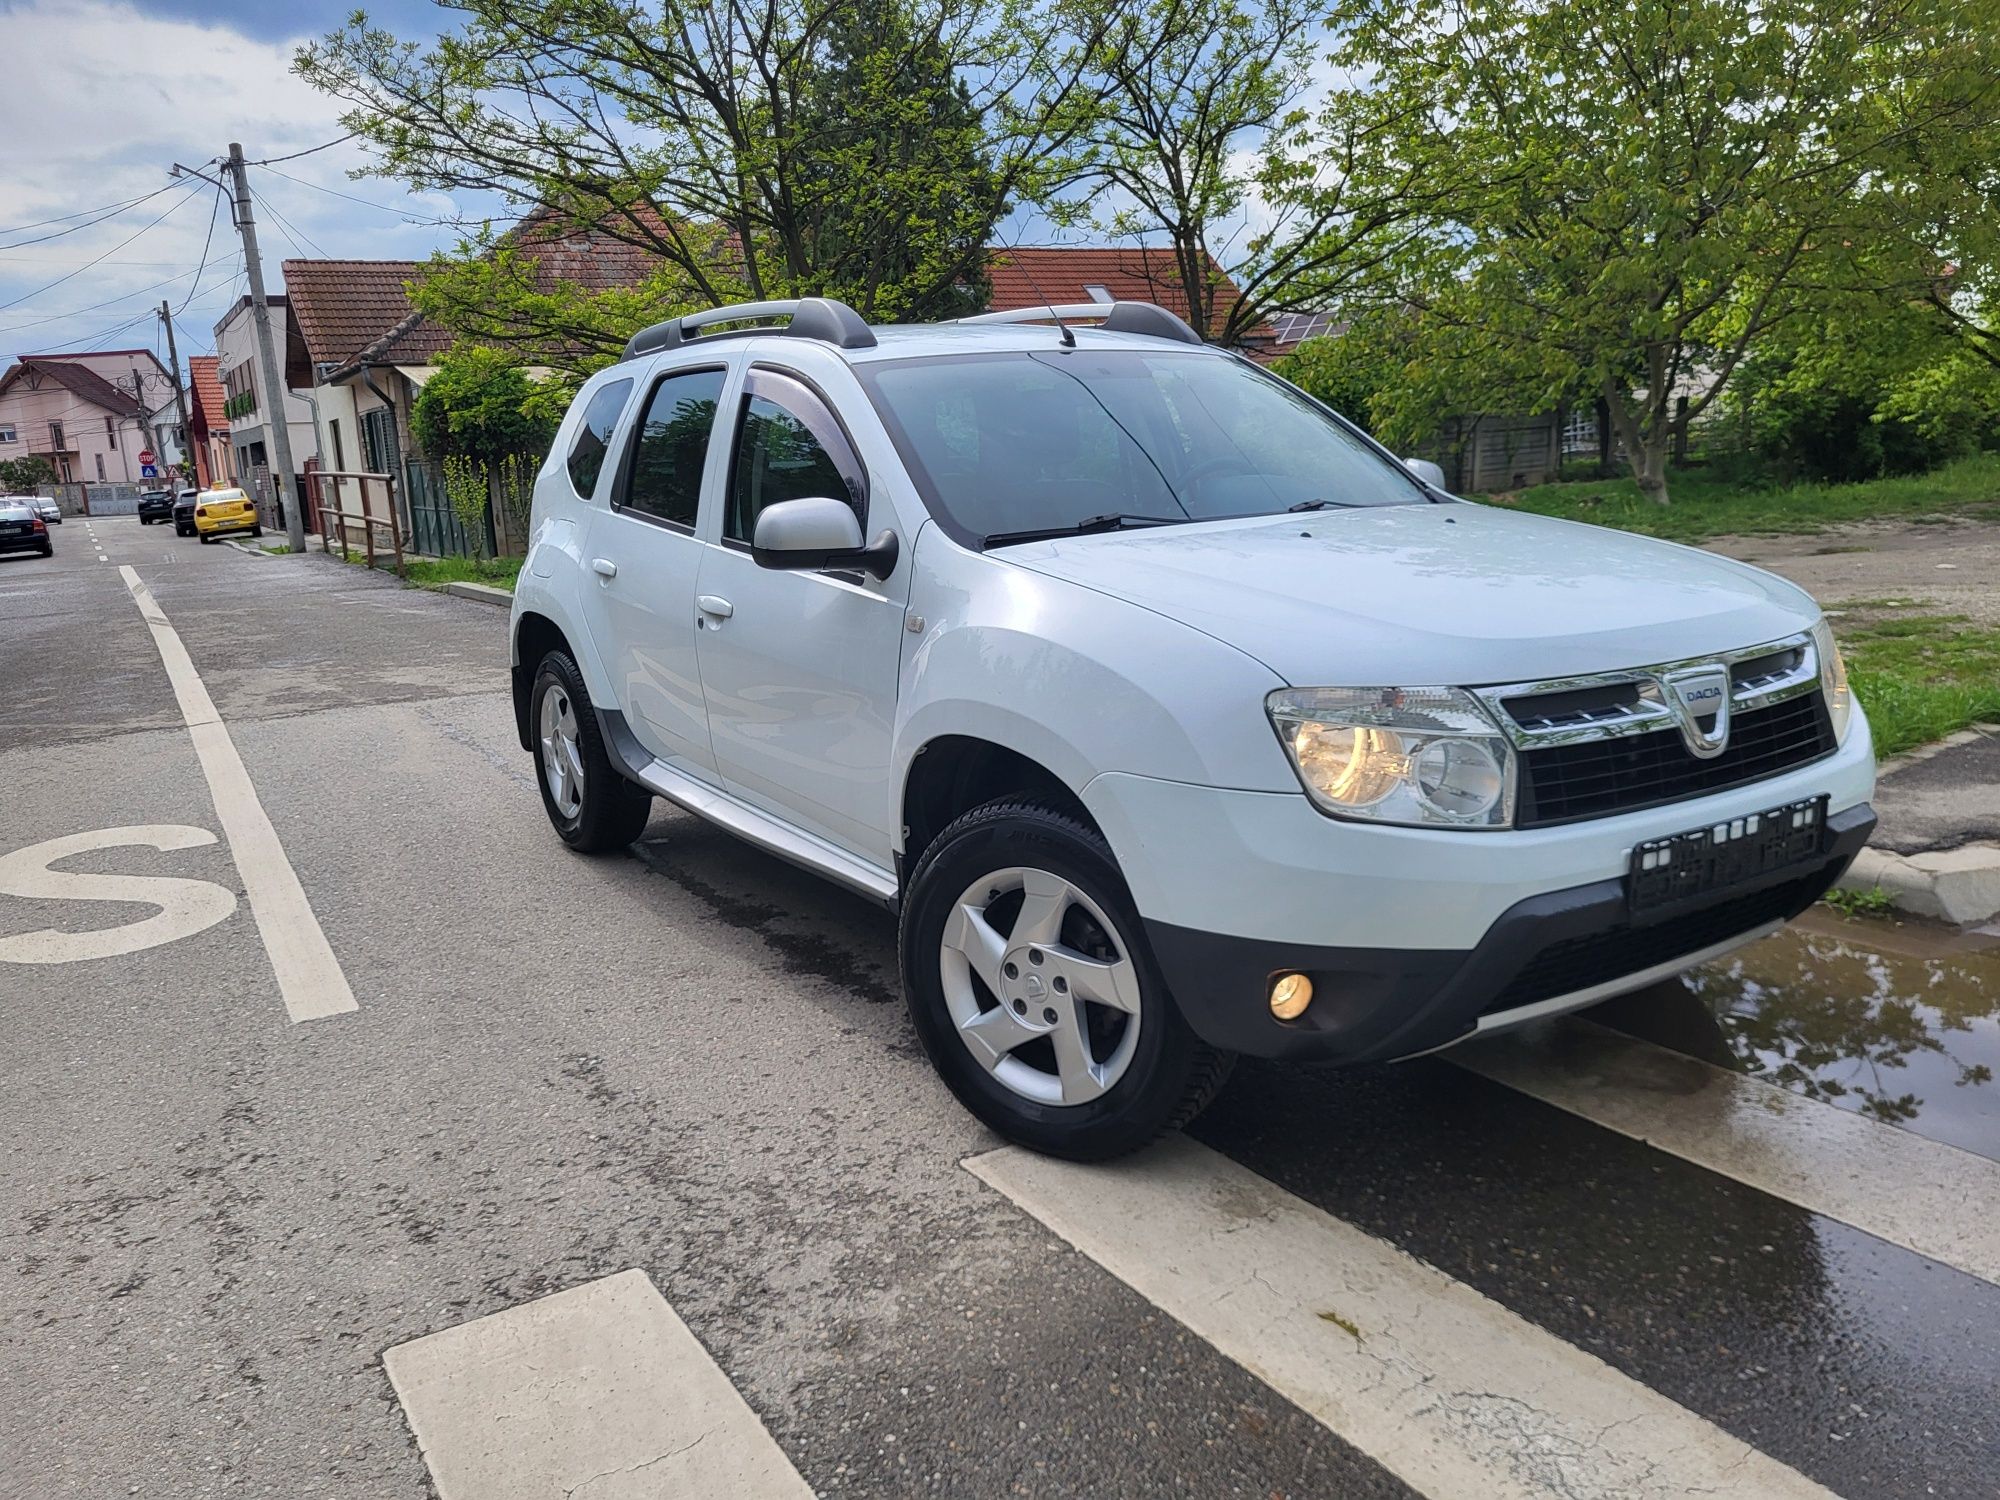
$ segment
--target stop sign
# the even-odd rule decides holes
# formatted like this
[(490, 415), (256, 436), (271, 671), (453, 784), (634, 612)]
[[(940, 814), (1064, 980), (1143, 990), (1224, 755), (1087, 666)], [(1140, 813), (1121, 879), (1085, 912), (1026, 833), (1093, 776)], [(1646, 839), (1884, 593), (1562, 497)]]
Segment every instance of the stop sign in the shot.
[(151, 450), (141, 450), (137, 456), (139, 462), (142, 466), (154, 464), (156, 460), (155, 455)]

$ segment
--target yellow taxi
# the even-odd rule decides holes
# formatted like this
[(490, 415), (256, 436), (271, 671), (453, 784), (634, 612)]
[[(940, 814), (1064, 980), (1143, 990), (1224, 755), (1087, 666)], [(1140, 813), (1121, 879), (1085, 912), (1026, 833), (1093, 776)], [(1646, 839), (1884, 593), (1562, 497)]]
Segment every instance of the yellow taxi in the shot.
[(209, 544), (221, 533), (247, 530), (251, 536), (262, 536), (261, 521), (254, 500), (241, 488), (227, 488), (203, 491), (196, 496), (194, 526), (202, 544)]

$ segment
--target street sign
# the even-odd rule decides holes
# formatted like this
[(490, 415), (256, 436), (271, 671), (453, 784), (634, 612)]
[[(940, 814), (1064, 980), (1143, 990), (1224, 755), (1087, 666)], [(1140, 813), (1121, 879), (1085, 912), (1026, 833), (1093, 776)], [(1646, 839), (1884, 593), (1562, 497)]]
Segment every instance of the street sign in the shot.
[(152, 468), (156, 461), (156, 456), (151, 450), (142, 450), (136, 455), (142, 467)]
[(142, 463), (142, 478), (152, 479), (158, 477), (158, 470), (155, 464), (149, 462), (147, 463)]

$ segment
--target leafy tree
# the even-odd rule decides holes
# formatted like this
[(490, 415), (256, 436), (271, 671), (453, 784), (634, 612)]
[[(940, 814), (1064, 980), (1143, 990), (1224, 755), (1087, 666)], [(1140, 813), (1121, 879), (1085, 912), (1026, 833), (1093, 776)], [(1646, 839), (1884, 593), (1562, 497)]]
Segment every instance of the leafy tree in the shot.
[(546, 403), (537, 401), (537, 386), (507, 354), (491, 348), (472, 346), (456, 348), (442, 357), (435, 372), (420, 390), (411, 409), (411, 430), (422, 450), (434, 459), (460, 457), (488, 470), (508, 458), (544, 451), (552, 439), (556, 422), (549, 417)]
[[(1069, 35), (1043, 0), (483, 0), (440, 0), (457, 25), (427, 45), (402, 40), (361, 17), (296, 54), (295, 72), (351, 106), (343, 121), (377, 152), (376, 172), (424, 189), (500, 190), (531, 222), (527, 234), (477, 230), (419, 291), (418, 307), (457, 329), (570, 370), (604, 362), (635, 326), (692, 306), (806, 294), (841, 296), (868, 315), (923, 317), (958, 312), (978, 290), (990, 231), (1017, 200), (1048, 195), (1092, 106), (1078, 76), (1088, 38)], [(617, 291), (554, 284), (533, 274), (539, 250), (580, 228), (639, 252), (653, 273)]]
[[(1099, 102), (1076, 181), (1109, 198), (1086, 214), (1093, 226), (1116, 237), (1165, 241), (1196, 327), (1220, 344), (1238, 344), (1275, 311), (1323, 310), (1375, 265), (1424, 202), (1419, 183), (1405, 181), (1398, 192), (1352, 193), (1352, 157), (1378, 122), (1336, 124), (1319, 131), (1307, 106), (1324, 5), (1299, 0), (1069, 0), (1079, 16), (1104, 8), (1104, 23), (1078, 22), (1077, 31), (1102, 33), (1088, 53), (1087, 78)], [(1225, 307), (1216, 306), (1226, 277), (1242, 294)]]
[(37, 454), (0, 462), (0, 487), (4, 492), (18, 494), (33, 493), (39, 485), (58, 483), (60, 475), (48, 459)]
[(1667, 502), (1666, 464), (1677, 434), (1715, 402), (1755, 342), (1851, 278), (1852, 237), (1868, 225), (1883, 176), (1905, 170), (1914, 142), (1937, 141), (1980, 115), (1988, 88), (1966, 67), (1967, 36), (1994, 23), (1992, 0), (1673, 0), (1637, 6), (1547, 5), (1535, 0), (1340, 0), (1331, 21), (1341, 37), (1325, 124), (1367, 143), (1348, 191), (1378, 197), (1413, 179), (1435, 196), (1421, 235), (1397, 248), (1386, 292), (1414, 310), (1419, 348), (1409, 367), (1420, 386), (1456, 391), (1468, 409), (1494, 410), (1493, 390), (1525, 392), (1543, 410), (1578, 388), (1602, 395), (1642, 493)]

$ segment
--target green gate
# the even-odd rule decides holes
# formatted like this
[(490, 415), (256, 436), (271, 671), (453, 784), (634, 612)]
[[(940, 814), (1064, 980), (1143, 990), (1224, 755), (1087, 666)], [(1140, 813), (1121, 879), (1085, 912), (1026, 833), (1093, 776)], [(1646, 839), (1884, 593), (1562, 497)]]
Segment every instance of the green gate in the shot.
[(405, 492), (411, 528), (411, 550), (433, 556), (463, 556), (492, 555), (493, 548), (490, 496), (479, 532), (469, 531), (451, 504), (440, 465), (414, 456), (404, 464)]

